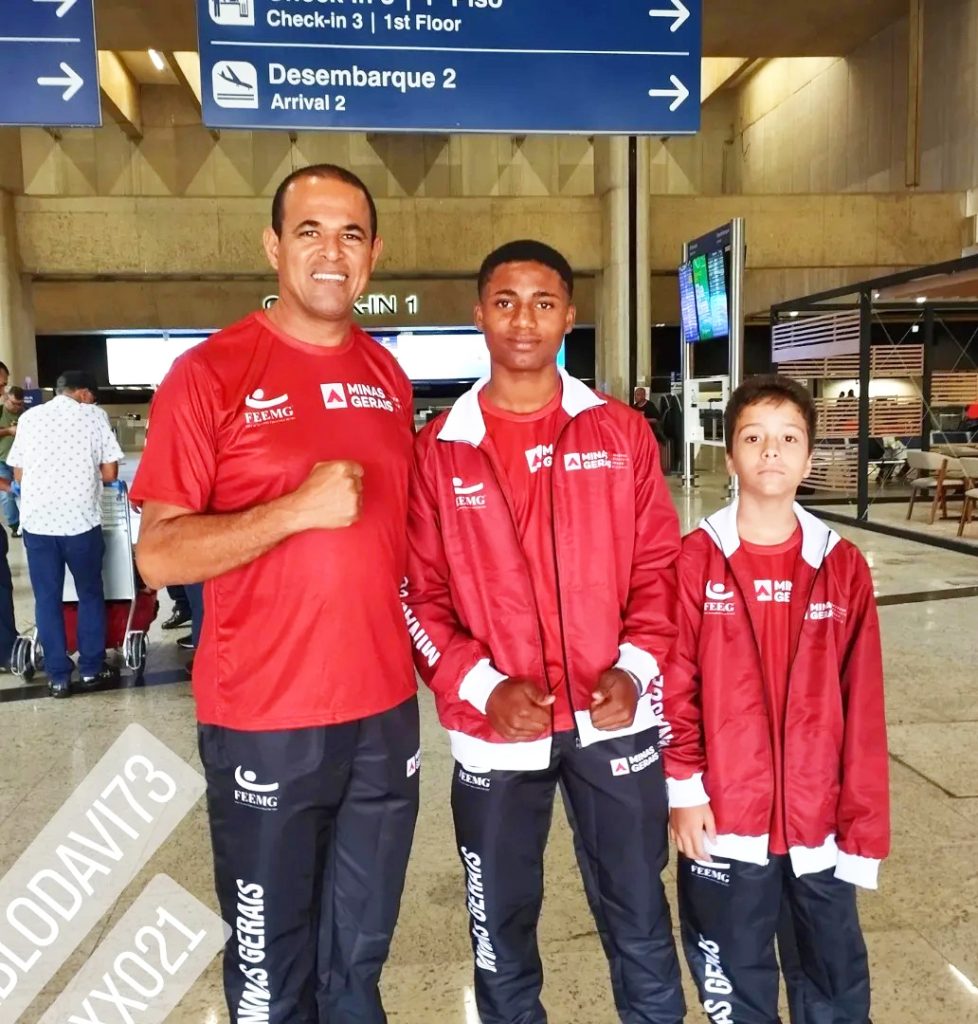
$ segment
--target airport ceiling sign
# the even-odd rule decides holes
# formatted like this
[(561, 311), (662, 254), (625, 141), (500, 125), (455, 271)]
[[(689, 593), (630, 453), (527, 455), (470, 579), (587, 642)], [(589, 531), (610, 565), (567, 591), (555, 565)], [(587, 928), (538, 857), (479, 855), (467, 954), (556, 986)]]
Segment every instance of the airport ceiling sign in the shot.
[(197, 0), (204, 120), (212, 128), (314, 129), (449, 132), (670, 134), (693, 133), (700, 127), (701, 0)]
[(29, 126), (101, 126), (101, 112), (94, 16), (94, 0), (0, 0), (0, 125)]

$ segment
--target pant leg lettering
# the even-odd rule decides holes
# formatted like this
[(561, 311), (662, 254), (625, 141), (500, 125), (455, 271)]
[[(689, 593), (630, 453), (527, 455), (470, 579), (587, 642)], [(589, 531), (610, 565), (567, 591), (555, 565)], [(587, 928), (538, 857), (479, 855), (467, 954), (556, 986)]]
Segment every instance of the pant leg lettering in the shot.
[(467, 894), (466, 906), (471, 920), (471, 934), (474, 941), (475, 964), (477, 969), (496, 973), (496, 954), (493, 947), (490, 932), (486, 927), (487, 915), (481, 856), (461, 846), (460, 851), (467, 878), (466, 890)]
[(684, 951), (704, 1009), (712, 1024), (778, 1024), (779, 971), (774, 951), (774, 939), (782, 898), (782, 879), (786, 858), (774, 858), (765, 866), (718, 859), (703, 864), (680, 855), (677, 867), (681, 932)]

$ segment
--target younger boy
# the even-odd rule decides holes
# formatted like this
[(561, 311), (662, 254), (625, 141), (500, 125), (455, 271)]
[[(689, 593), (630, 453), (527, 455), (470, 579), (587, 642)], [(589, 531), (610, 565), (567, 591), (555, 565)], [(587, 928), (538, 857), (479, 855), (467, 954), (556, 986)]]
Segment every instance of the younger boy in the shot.
[(878, 868), (889, 847), (888, 770), (879, 628), (870, 572), (859, 551), (794, 502), (799, 483), (810, 473), (817, 411), (807, 390), (785, 376), (754, 377), (735, 391), (725, 413), (727, 469), (740, 477), (740, 499), (709, 517), (685, 540), (679, 566), (680, 630), (665, 688), (666, 716), (674, 728), (671, 745), (664, 753), (673, 834), (679, 850), (679, 897), (683, 946), (708, 1017), (717, 1024), (778, 1024), (778, 979), (774, 942), (782, 900), (786, 901), (797, 936), (804, 1020), (837, 1024), (868, 1024), (870, 997), (867, 956), (857, 917), (855, 885), (876, 889)]

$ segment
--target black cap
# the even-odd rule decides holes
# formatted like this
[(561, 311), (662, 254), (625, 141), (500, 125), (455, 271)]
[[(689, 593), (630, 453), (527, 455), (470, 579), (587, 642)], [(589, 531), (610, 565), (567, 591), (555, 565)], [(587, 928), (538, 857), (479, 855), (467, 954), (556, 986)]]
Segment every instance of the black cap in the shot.
[(60, 375), (56, 383), (56, 389), (61, 390), (79, 390), (86, 389), (90, 391), (94, 397), (98, 398), (98, 385), (93, 375), (85, 371), (77, 370), (67, 370)]

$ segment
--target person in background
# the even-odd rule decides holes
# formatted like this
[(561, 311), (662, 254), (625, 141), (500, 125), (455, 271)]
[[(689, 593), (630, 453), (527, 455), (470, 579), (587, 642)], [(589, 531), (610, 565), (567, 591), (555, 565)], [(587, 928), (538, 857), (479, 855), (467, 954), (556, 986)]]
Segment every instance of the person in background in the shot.
[[(24, 411), (24, 390), (17, 386), (10, 386), (3, 397), (0, 409), (0, 479), (11, 483), (14, 478), (14, 472), (7, 459), (14, 442), (18, 422)], [(16, 496), (9, 487), (0, 493), (0, 502), (12, 536), (20, 537), (19, 509)]]
[[(13, 597), (13, 584), (8, 560), (9, 542), (5, 531), (0, 530), (0, 674), (10, 673), (13, 647), (17, 637)], [(0, 495), (6, 495), (12, 488), (10, 481), (0, 478)]]
[(55, 399), (22, 414), (8, 461), (21, 487), (21, 519), (31, 582), (34, 591), (37, 629), (44, 651), (51, 695), (61, 698), (69, 697), (74, 666), (67, 651), (62, 599), (66, 567), (73, 574), (79, 601), (78, 620), (79, 670), (82, 689), (90, 689), (118, 679), (118, 671), (105, 664), (106, 615), (102, 579), (104, 544), (101, 525), (102, 484), (117, 480), (118, 464), (123, 455), (103, 410), (96, 408), (97, 385), (91, 375), (82, 371), (67, 371), (58, 378)]
[(0, 360), (0, 400), (2, 400), (5, 395), (9, 380), (9, 368)]
[(633, 395), (633, 400), (631, 404), (631, 408), (642, 413), (648, 419), (658, 419), (657, 411), (652, 403), (648, 399), (648, 393), (646, 388), (642, 387), (635, 387)]
[(199, 643), (203, 622), (203, 584), (197, 583), (185, 585), (184, 589), (188, 605), (190, 609), (190, 620), (191, 630), (190, 634), (179, 638), (176, 642), (179, 649), (192, 651), (196, 649)]
[(175, 630), (191, 623), (192, 612), (185, 585), (175, 585), (166, 587), (168, 595), (173, 601), (173, 610), (170, 616), (163, 623), (161, 629), (166, 630)]

